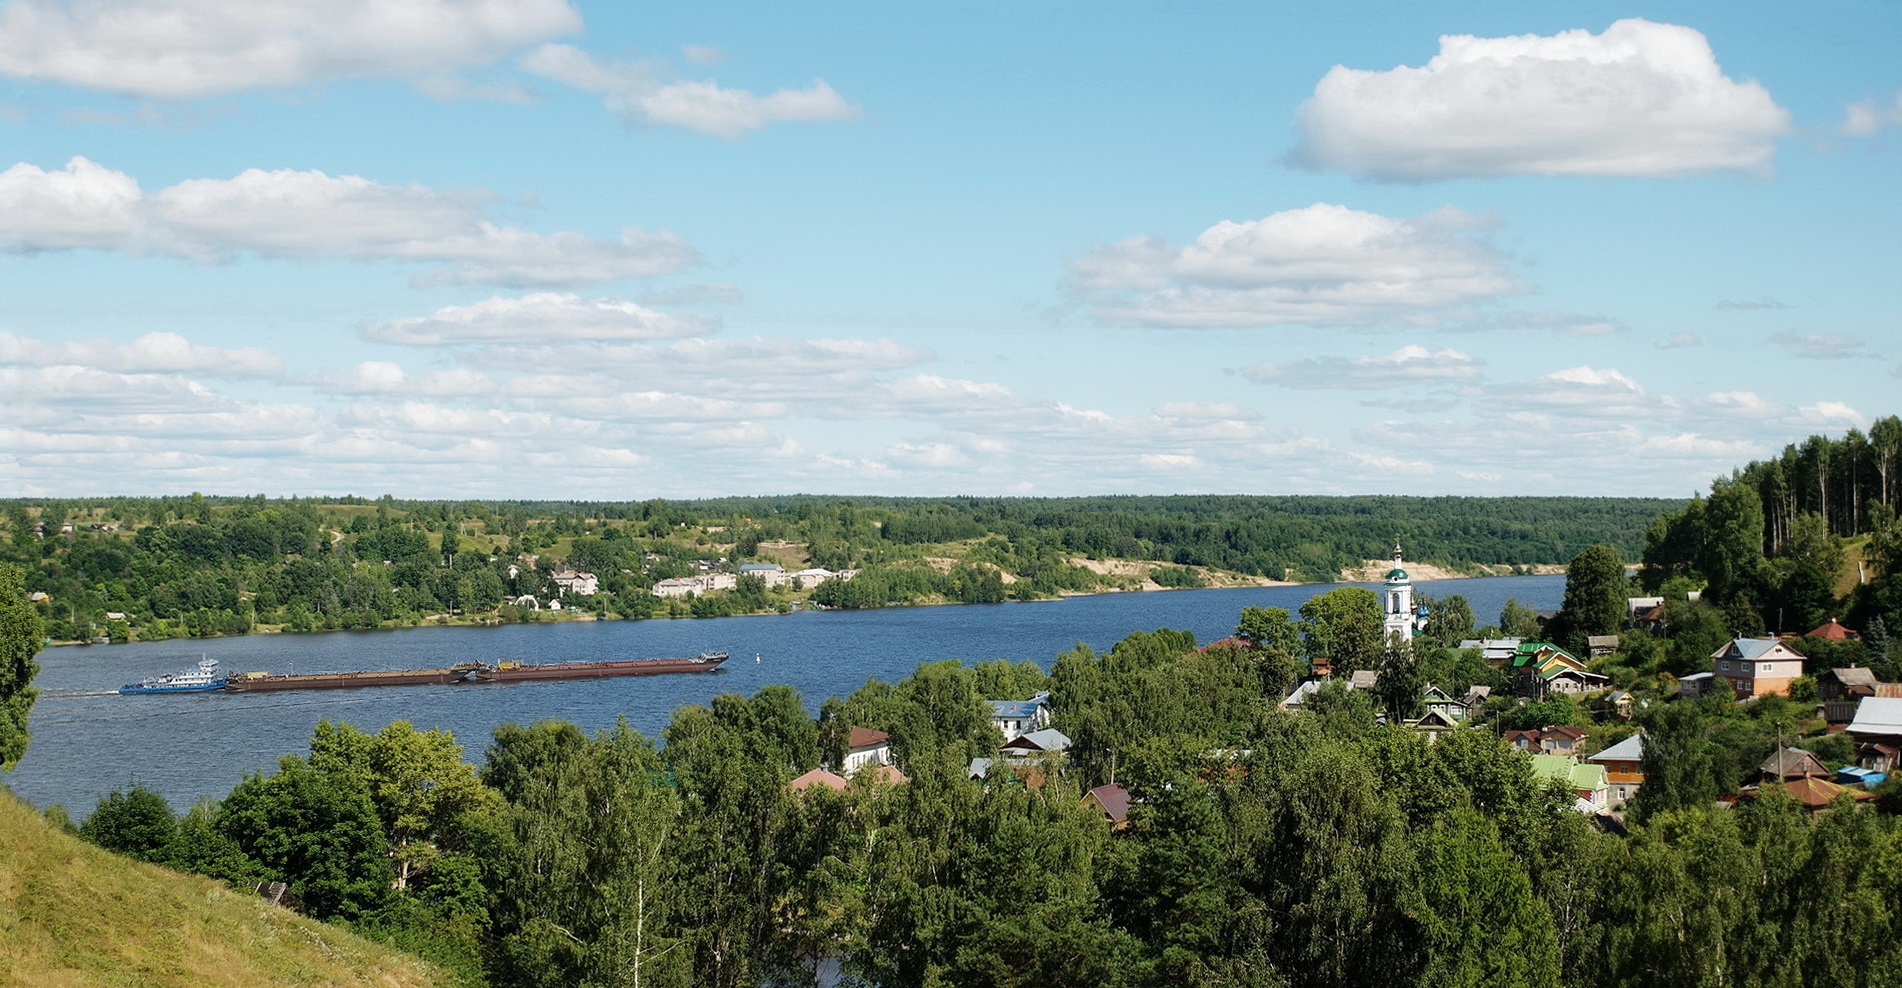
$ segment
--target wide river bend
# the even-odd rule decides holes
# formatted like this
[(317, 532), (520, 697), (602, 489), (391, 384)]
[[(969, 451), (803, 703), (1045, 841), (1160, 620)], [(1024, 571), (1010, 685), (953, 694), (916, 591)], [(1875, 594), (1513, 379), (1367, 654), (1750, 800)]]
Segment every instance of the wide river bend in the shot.
[[(82, 818), (105, 793), (139, 784), (163, 793), (177, 810), (225, 794), (249, 772), (271, 767), (281, 754), (306, 754), (312, 728), (319, 719), (341, 720), (374, 732), (398, 719), (453, 732), (476, 762), (496, 725), (564, 718), (592, 732), (625, 715), (636, 730), (656, 737), (674, 709), (728, 692), (751, 693), (768, 683), (792, 684), (814, 710), (826, 696), (849, 694), (870, 679), (900, 680), (923, 661), (1031, 659), (1048, 668), (1056, 655), (1081, 641), (1102, 650), (1136, 629), (1187, 628), (1203, 643), (1231, 634), (1244, 606), (1278, 606), (1292, 611), (1331, 584), (1280, 587), (1107, 594), (1040, 602), (795, 613), (784, 616), (412, 629), (189, 640), (44, 649), (28, 755), (0, 780), (36, 806), (60, 803)], [(584, 661), (689, 655), (722, 648), (734, 657), (716, 674), (271, 693), (208, 693), (124, 697), (112, 692), (123, 683), (188, 668), (206, 654), (231, 671), (309, 672), (444, 667), (466, 661)], [(1421, 582), (1417, 588), (1436, 597), (1462, 593), (1482, 624), (1494, 621), (1509, 596), (1537, 610), (1560, 606), (1564, 576), (1528, 576)]]

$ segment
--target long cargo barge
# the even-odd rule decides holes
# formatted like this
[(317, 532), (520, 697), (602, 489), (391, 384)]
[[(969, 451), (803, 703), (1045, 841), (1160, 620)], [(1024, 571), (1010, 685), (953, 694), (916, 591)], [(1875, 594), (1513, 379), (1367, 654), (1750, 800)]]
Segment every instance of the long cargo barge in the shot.
[(694, 657), (535, 664), (504, 662), (496, 664), (462, 663), (448, 668), (292, 674), (257, 672), (230, 674), (223, 680), (223, 689), (234, 692), (372, 687), (597, 678), (715, 671), (728, 659), (728, 653), (710, 650)]
[(690, 658), (676, 658), (535, 664), (505, 662), (492, 666), (479, 666), (473, 674), (473, 682), (504, 682), (529, 680), (595, 678), (676, 673), (711, 672), (719, 668), (730, 657), (724, 652), (706, 652)]
[(227, 677), (224, 686), (227, 691), (253, 691), (348, 688), (381, 686), (422, 685), (439, 685), (469, 681), (481, 665), (476, 663), (464, 663), (448, 668), (434, 669), (367, 671), (305, 674), (274, 674), (259, 672), (232, 674)]

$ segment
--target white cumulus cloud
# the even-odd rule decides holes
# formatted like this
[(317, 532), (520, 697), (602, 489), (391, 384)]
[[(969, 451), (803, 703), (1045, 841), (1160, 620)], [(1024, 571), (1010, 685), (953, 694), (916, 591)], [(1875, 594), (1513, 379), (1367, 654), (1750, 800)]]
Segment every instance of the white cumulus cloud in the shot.
[(607, 63), (570, 44), (547, 44), (524, 56), (521, 64), (530, 71), (584, 92), (601, 94), (608, 109), (626, 123), (674, 126), (723, 138), (736, 138), (778, 122), (823, 122), (856, 119), (862, 112), (820, 78), (804, 89), (781, 89), (763, 96), (744, 89), (723, 87), (712, 81), (661, 81), (656, 66), (649, 62)]
[(437, 345), (669, 339), (699, 335), (713, 328), (705, 318), (667, 314), (625, 300), (602, 298), (588, 299), (566, 293), (535, 293), (519, 297), (495, 297), (465, 306), (447, 306), (430, 315), (368, 324), (361, 329), (364, 338), (379, 342), (430, 346)]
[(332, 176), (320, 171), (250, 169), (230, 179), (191, 179), (147, 195), (131, 177), (76, 156), (61, 170), (47, 171), (23, 162), (0, 173), (0, 249), (25, 253), (86, 248), (161, 254), (218, 262), (245, 253), (269, 257), (410, 261), (446, 265), (427, 276), (430, 281), (531, 286), (585, 284), (675, 272), (695, 262), (695, 249), (672, 233), (625, 228), (618, 239), (600, 239), (576, 232), (539, 233), (493, 223), (484, 209), (481, 194), (438, 190), (419, 185), (391, 186), (353, 175)]
[(1267, 362), (1243, 369), (1244, 376), (1259, 382), (1300, 389), (1381, 389), (1474, 380), (1480, 376), (1480, 360), (1466, 353), (1449, 348), (1436, 351), (1411, 343), (1387, 354), (1358, 356), (1351, 358), (1319, 358), (1279, 363)]
[(247, 89), (296, 86), (335, 78), (380, 77), (435, 82), (465, 67), (489, 63), (527, 46), (579, 31), (582, 19), (567, 0), (82, 0), (15, 0), (0, 10), (0, 74), (146, 98), (185, 99), (233, 94)]
[(1093, 304), (1097, 317), (1108, 322), (1140, 325), (1194, 327), (1364, 323), (1382, 320), (1417, 320), (1446, 309), (1525, 290), (1505, 270), (1502, 258), (1482, 237), (1488, 220), (1450, 207), (1416, 218), (1393, 218), (1324, 202), (1250, 221), (1224, 221), (1201, 232), (1192, 243), (1179, 248), (1158, 237), (1136, 237), (1102, 247), (1070, 263), (1070, 291)]
[(1422, 67), (1400, 66), (1385, 72), (1333, 67), (1298, 113), (1302, 139), (1293, 156), (1304, 163), (1401, 181), (1499, 175), (1664, 175), (1765, 167), (1774, 150), (1774, 139), (1790, 130), (1790, 118), (1761, 84), (1726, 77), (1704, 35), (1689, 27), (1626, 18), (1595, 35), (1585, 30), (1495, 38), (1454, 35), (1440, 37), (1440, 52)]

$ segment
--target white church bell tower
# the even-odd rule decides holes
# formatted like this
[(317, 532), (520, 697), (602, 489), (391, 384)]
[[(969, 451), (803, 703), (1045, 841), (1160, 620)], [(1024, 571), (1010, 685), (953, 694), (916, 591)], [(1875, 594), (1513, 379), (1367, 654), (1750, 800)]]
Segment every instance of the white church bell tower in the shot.
[(1396, 541), (1392, 568), (1387, 575), (1384, 591), (1384, 617), (1385, 641), (1393, 641), (1396, 635), (1401, 642), (1410, 642), (1414, 635), (1415, 627), (1415, 612), (1412, 583), (1403, 567), (1401, 545)]

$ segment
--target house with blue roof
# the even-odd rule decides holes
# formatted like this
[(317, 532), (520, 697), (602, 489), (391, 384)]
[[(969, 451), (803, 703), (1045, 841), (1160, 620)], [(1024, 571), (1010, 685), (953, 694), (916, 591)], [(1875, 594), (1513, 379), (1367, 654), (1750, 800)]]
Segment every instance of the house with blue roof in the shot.
[(1041, 691), (1028, 700), (986, 700), (991, 709), (991, 719), (1006, 741), (1048, 727), (1053, 717), (1048, 691)]

